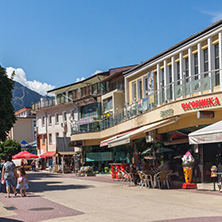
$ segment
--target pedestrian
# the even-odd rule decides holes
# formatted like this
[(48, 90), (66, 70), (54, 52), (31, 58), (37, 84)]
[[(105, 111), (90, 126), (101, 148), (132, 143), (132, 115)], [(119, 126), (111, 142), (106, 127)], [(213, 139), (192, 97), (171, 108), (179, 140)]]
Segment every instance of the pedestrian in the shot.
[(18, 177), (16, 167), (14, 163), (13, 164), (11, 155), (8, 155), (6, 159), (6, 163), (3, 165), (2, 172), (2, 181), (3, 179), (5, 180), (7, 196), (5, 197), (10, 198), (10, 188), (11, 186), (15, 197), (17, 195), (16, 188), (16, 181)]
[(36, 171), (36, 163), (34, 159), (31, 163), (32, 169), (32, 171)]
[(17, 180), (17, 187), (15, 188), (20, 189), (20, 193), (21, 197), (26, 197), (26, 190), (29, 188), (28, 183), (29, 185), (29, 181), (26, 174), (24, 167), (20, 167), (19, 170), (19, 176)]

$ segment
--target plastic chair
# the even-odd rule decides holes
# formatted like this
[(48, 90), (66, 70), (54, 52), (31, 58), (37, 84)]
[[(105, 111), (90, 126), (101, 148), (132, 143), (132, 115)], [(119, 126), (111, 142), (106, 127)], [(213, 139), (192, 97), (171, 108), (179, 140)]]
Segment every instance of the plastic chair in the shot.
[(156, 174), (157, 181), (159, 189), (161, 189), (161, 184), (162, 182), (166, 183), (168, 189), (170, 189), (169, 181), (170, 177), (170, 176), (172, 173), (171, 169), (170, 171), (160, 171), (160, 172)]
[(139, 189), (139, 187), (143, 188), (144, 184), (146, 187), (147, 183), (147, 180), (145, 175), (142, 171), (138, 171), (138, 173), (140, 180), (138, 187)]
[(151, 170), (145, 170), (143, 171), (142, 171), (145, 177), (146, 181), (147, 184), (150, 189), (150, 183), (153, 189), (154, 187), (153, 178), (154, 172)]

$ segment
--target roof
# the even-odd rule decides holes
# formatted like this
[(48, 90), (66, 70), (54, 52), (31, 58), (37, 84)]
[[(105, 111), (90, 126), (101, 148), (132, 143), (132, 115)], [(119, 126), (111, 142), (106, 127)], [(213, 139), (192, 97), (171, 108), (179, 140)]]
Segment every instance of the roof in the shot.
[[(86, 86), (87, 83), (91, 84), (93, 79), (93, 78), (97, 77), (95, 78), (99, 78), (99, 76), (105, 76), (109, 75), (109, 72), (101, 72), (103, 73), (99, 73), (89, 77), (88, 78), (75, 83), (70, 84), (60, 87), (47, 91), (47, 93), (54, 93), (54, 92), (59, 90), (62, 89), (69, 87), (74, 86), (76, 85), (78, 89), (79, 88), (85, 86)], [(99, 80), (100, 82), (100, 79)]]
[(180, 42), (171, 47), (164, 51), (158, 54), (142, 63), (135, 67), (125, 72), (124, 71), (124, 75), (126, 75), (139, 69), (145, 66), (149, 63), (154, 61), (155, 60), (159, 58), (165, 54), (178, 48), (182, 45), (183, 45), (204, 34), (213, 29), (217, 27), (222, 25), (222, 20), (217, 21), (219, 22), (214, 23), (206, 28), (194, 34)]

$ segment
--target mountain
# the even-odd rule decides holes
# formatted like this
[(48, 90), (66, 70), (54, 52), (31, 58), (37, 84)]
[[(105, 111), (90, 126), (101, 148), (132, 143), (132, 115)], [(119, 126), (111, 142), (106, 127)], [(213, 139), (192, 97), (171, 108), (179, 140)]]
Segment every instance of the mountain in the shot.
[(12, 104), (14, 108), (15, 111), (17, 111), (23, 108), (24, 107), (31, 107), (32, 105), (32, 103), (36, 103), (41, 99), (39, 98), (44, 97), (38, 93), (33, 91), (26, 87), (15, 81), (14, 84), (13, 95)]

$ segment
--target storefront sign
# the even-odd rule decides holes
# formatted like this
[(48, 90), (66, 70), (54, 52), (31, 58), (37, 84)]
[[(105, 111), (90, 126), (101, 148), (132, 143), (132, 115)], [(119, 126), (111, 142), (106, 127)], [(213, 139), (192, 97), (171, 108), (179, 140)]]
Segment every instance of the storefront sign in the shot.
[(174, 110), (172, 108), (162, 111), (160, 111), (160, 115), (162, 118), (172, 116), (174, 114)]
[(186, 103), (182, 103), (181, 105), (184, 111), (195, 109), (203, 108), (208, 107), (220, 105), (220, 103), (218, 97), (213, 98), (213, 97), (204, 99), (196, 100)]
[(95, 152), (93, 153), (86, 153), (86, 162), (102, 161), (108, 161), (112, 160), (112, 152)]

